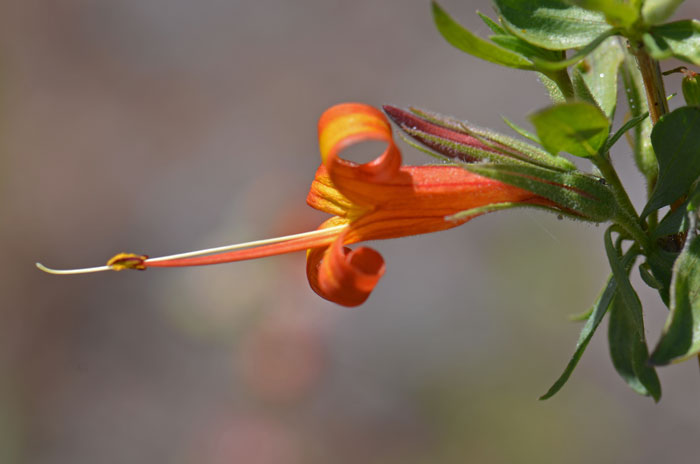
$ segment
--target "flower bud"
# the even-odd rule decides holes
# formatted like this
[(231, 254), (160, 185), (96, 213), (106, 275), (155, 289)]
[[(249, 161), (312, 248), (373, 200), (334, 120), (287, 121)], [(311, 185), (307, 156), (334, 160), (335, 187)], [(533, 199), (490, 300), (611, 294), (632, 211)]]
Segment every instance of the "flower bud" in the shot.
[(459, 160), (469, 163), (485, 161), (508, 164), (525, 162), (529, 164), (565, 171), (575, 170), (575, 165), (565, 158), (553, 155), (524, 141), (445, 116), (412, 108), (408, 111), (391, 106), (385, 105), (383, 110), (408, 136), (434, 152), (447, 158)]
[(700, 80), (698, 77), (698, 73), (691, 71), (684, 71), (685, 76), (682, 81), (682, 89), (683, 95), (687, 105), (692, 106), (700, 106)]

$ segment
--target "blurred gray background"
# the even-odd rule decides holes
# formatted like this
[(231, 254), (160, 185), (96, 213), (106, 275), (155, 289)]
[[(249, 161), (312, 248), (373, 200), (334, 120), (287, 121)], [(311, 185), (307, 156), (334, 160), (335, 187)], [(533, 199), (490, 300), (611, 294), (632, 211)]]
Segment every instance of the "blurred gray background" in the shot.
[[(210, 0), (5, 0), (0, 7), (0, 233), (3, 260), (0, 275), (0, 463), (393, 463), (688, 462), (698, 455), (700, 374), (693, 361), (660, 370), (665, 395), (659, 406), (627, 389), (610, 364), (603, 326), (567, 386), (551, 401), (537, 401), (559, 374), (571, 355), (581, 326), (567, 318), (589, 307), (608, 274), (600, 227), (562, 221), (543, 213), (515, 211), (484, 216), (449, 232), (371, 244), (386, 258), (388, 271), (365, 306), (348, 310), (319, 299), (306, 285), (303, 253), (199, 269), (159, 270), (60, 277), (39, 273), (34, 261), (57, 267), (94, 266), (120, 251), (144, 252), (153, 256), (313, 229), (327, 216), (305, 206), (305, 197), (318, 162), (316, 122), (323, 109), (342, 101), (419, 106), (504, 131), (501, 115), (526, 126), (526, 114), (549, 103), (534, 75), (481, 62), (450, 47), (433, 28), (428, 1)], [(474, 11), (491, 12), (488, 1), (444, 0), (442, 5), (464, 24), (486, 37), (488, 31)], [(657, 340), (666, 311), (654, 293), (643, 291), (650, 344)], [(640, 205), (644, 188), (622, 145), (613, 157)], [(688, 1), (676, 17), (700, 16), (699, 4)], [(405, 159), (420, 164), (431, 160), (406, 146)], [(669, 77), (669, 89), (678, 88), (678, 77)]]

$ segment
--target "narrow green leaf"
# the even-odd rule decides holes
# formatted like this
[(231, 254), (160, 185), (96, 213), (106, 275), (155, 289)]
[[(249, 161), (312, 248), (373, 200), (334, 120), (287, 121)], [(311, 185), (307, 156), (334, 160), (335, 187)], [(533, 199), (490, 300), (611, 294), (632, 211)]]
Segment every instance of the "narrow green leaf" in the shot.
[(629, 130), (636, 127), (644, 121), (648, 116), (648, 112), (645, 113), (627, 121), (622, 127), (611, 136), (609, 138), (606, 142), (604, 147), (603, 152), (609, 151), (612, 147), (617, 141), (621, 137)]
[(521, 127), (516, 124), (505, 117), (501, 116), (502, 120), (512, 129), (517, 133), (527, 139), (535, 143), (540, 144), (540, 142), (536, 135)]
[(651, 362), (656, 365), (663, 365), (671, 362), (683, 360), (700, 353), (700, 236), (693, 237), (689, 235), (686, 245), (674, 265), (671, 287), (671, 296), (670, 313), (662, 336), (651, 358)]
[[(654, 368), (648, 365), (647, 361), (649, 356), (646, 341), (638, 336), (639, 328), (636, 321), (636, 317), (630, 312), (630, 308), (626, 304), (619, 293), (614, 299), (610, 309), (610, 315), (608, 331), (608, 336), (611, 359), (617, 372), (633, 390), (640, 394), (652, 397), (657, 403), (661, 395), (661, 388), (659, 380)], [(641, 306), (639, 310), (641, 317)]]
[(493, 35), (489, 37), (492, 42), (502, 47), (525, 57), (534, 62), (553, 63), (559, 63), (561, 52), (548, 50), (533, 45), (511, 34), (507, 33), (503, 35)]
[(569, 58), (561, 60), (549, 60), (545, 57), (532, 56), (533, 61), (538, 70), (543, 71), (555, 71), (560, 70), (577, 63), (593, 52), (599, 45), (611, 36), (619, 32), (615, 29), (611, 29), (598, 36), (591, 42), (579, 50)]
[(657, 59), (663, 59), (673, 56), (679, 59), (696, 65), (700, 65), (700, 21), (694, 20), (682, 20), (653, 27), (649, 34), (645, 34), (644, 41), (645, 45), (649, 48), (650, 54)]
[(637, 336), (640, 340), (644, 339), (643, 321), (642, 314), (642, 306), (638, 296), (631, 284), (629, 279), (628, 272), (625, 268), (617, 251), (612, 241), (612, 226), (606, 230), (604, 237), (605, 248), (609, 263), (618, 286), (618, 290), (616, 298), (621, 308), (626, 308), (627, 315), (635, 325), (633, 327), (636, 332)]
[(507, 31), (503, 28), (496, 22), (486, 15), (478, 11), (477, 10), (477, 14), (491, 31), (495, 34), (499, 34), (502, 35), (507, 34)]
[(453, 20), (436, 2), (432, 2), (432, 9), (434, 21), (438, 30), (442, 35), (450, 44), (459, 49), (474, 56), (494, 63), (513, 68), (522, 69), (533, 69), (532, 62), (521, 55), (505, 49), (478, 37)]
[(700, 132), (700, 107), (681, 107), (663, 116), (654, 127), (651, 134), (651, 140), (658, 160), (659, 170), (658, 181), (649, 201), (642, 212), (643, 218), (653, 211), (670, 204), (688, 192), (693, 183), (700, 177), (700, 144), (697, 139)]
[(589, 103), (581, 102), (574, 102), (552, 106), (532, 114), (530, 118), (545, 149), (554, 154), (564, 151), (580, 157), (590, 157), (595, 156), (606, 141), (610, 128), (609, 121), (599, 108)]
[(633, 25), (638, 19), (640, 15), (641, 4), (641, 0), (569, 0), (573, 3), (589, 10), (599, 11), (604, 14), (608, 22), (616, 26), (629, 27)]
[(604, 289), (594, 304), (591, 312), (579, 336), (574, 353), (561, 375), (553, 384), (546, 393), (538, 399), (545, 400), (550, 398), (556, 394), (566, 383), (577, 365), (592, 337), (607, 311), (616, 291), (616, 283), (611, 275)]
[(580, 8), (559, 0), (495, 0), (496, 6), (502, 18), (504, 25), (510, 32), (528, 42), (543, 48), (554, 50), (563, 50), (585, 46), (602, 34), (610, 30), (611, 26), (606, 23), (603, 15), (598, 13)]

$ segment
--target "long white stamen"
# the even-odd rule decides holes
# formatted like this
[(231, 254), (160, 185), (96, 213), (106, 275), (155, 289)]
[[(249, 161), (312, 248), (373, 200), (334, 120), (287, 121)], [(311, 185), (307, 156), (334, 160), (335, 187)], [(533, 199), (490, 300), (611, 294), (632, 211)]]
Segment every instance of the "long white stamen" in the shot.
[(58, 275), (84, 274), (88, 273), (92, 273), (108, 271), (113, 269), (109, 266), (103, 266), (87, 268), (77, 269), (60, 270), (49, 268), (42, 264), (38, 262), (35, 264), (37, 268), (47, 273)]
[[(146, 259), (144, 263), (154, 262), (193, 257), (236, 250), (245, 248), (256, 247), (298, 239), (312, 237), (319, 234), (342, 230), (347, 227), (347, 224), (340, 225), (297, 234), (272, 238), (224, 246), (153, 258)], [(40, 263), (36, 263), (37, 268), (50, 274), (65, 275), (91, 273), (113, 270), (112, 266), (105, 266), (77, 269), (60, 270), (49, 268)]]

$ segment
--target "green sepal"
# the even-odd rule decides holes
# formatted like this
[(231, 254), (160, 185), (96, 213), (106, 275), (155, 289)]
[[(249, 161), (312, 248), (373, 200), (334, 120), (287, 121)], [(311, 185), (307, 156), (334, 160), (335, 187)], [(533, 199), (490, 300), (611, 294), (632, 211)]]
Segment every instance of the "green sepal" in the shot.
[(683, 20), (652, 27), (649, 33), (644, 34), (643, 38), (644, 44), (652, 57), (658, 60), (666, 59), (672, 57), (700, 66), (700, 21), (694, 20)]
[(689, 71), (686, 75), (682, 80), (682, 92), (687, 105), (692, 106), (700, 106), (700, 80), (697, 73)]
[(684, 0), (645, 0), (642, 9), (642, 15), (646, 24), (653, 25), (661, 23), (670, 17)]
[(557, 154), (564, 151), (576, 156), (589, 158), (597, 155), (607, 139), (610, 129), (610, 124), (608, 119), (596, 105), (584, 102), (571, 102), (548, 107), (529, 116), (535, 127), (539, 138), (544, 148), (552, 154)]
[(456, 48), (469, 54), (487, 61), (508, 67), (519, 69), (534, 70), (532, 62), (525, 57), (519, 54), (506, 49), (473, 34), (451, 18), (436, 2), (432, 2), (432, 11), (435, 24), (438, 30), (447, 41)]
[(494, 0), (495, 4), (504, 26), (513, 34), (530, 43), (546, 49), (555, 50), (563, 50), (582, 47), (588, 44), (602, 34), (608, 32), (611, 28), (602, 14), (586, 10), (559, 0)]
[[(539, 398), (541, 401), (549, 398), (556, 394), (565, 384), (573, 372), (595, 332), (607, 311), (617, 291), (617, 284), (612, 274), (608, 279), (606, 285), (591, 308), (585, 313), (588, 314), (586, 322), (580, 333), (575, 349), (574, 353), (561, 375), (553, 384), (546, 393)], [(622, 262), (625, 269), (629, 270), (637, 255), (635, 249), (631, 249), (622, 257)]]
[(597, 178), (575, 171), (561, 172), (533, 165), (517, 164), (468, 164), (463, 167), (476, 174), (493, 179), (527, 190), (552, 201), (557, 205), (555, 210), (560, 210), (581, 219), (596, 222), (604, 222), (610, 219), (615, 213), (615, 205), (613, 193)]
[(693, 107), (686, 106), (677, 109), (663, 116), (654, 127), (651, 134), (651, 139), (658, 162), (659, 172), (657, 184), (649, 200), (642, 213), (642, 219), (655, 210), (672, 203), (688, 192), (692, 185), (700, 176), (700, 143), (698, 143), (698, 134), (700, 134), (700, 107)]
[(686, 245), (673, 266), (673, 276), (671, 286), (671, 311), (668, 318), (661, 338), (651, 357), (650, 361), (657, 366), (683, 360), (700, 353), (700, 237), (689, 234)]

